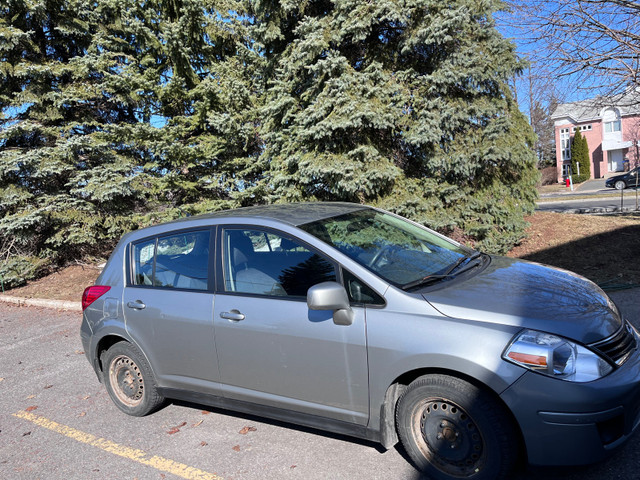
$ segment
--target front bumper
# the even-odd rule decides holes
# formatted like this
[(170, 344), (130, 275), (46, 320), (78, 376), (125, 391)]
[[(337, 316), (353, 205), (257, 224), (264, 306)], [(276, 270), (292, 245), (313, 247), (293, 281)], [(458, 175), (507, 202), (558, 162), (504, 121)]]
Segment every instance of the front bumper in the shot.
[(625, 442), (636, 430), (640, 422), (640, 352), (638, 346), (623, 365), (605, 377), (589, 383), (574, 383), (555, 379), (529, 371), (500, 395), (510, 409), (520, 427), (526, 448), (529, 462), (534, 465), (582, 465), (601, 461)]

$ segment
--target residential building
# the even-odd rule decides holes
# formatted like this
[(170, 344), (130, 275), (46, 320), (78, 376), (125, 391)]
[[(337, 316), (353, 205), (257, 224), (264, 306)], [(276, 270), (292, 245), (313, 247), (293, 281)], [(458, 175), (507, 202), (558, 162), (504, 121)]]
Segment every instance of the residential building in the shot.
[(591, 178), (601, 178), (610, 172), (618, 172), (640, 165), (640, 91), (636, 89), (628, 89), (623, 94), (607, 97), (599, 97), (572, 103), (560, 104), (552, 115), (555, 127), (556, 157), (559, 183), (566, 179), (571, 163), (571, 142), (576, 130), (580, 130), (582, 135), (587, 139), (591, 164)]

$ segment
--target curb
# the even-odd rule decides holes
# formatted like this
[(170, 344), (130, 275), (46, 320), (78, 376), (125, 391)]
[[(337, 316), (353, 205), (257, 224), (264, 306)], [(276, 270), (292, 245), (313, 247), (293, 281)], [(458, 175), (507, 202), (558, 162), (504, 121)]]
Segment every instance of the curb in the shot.
[(75, 311), (80, 312), (83, 310), (80, 302), (57, 300), (38, 299), (32, 298), (18, 297), (7, 295), (0, 295), (0, 302), (9, 303), (21, 306), (33, 306), (49, 308), (60, 310)]
[(536, 207), (536, 211), (541, 211), (555, 213), (578, 214), (596, 214), (619, 213), (625, 213), (636, 212), (635, 207), (592, 207), (588, 208), (566, 209), (556, 209), (542, 210)]

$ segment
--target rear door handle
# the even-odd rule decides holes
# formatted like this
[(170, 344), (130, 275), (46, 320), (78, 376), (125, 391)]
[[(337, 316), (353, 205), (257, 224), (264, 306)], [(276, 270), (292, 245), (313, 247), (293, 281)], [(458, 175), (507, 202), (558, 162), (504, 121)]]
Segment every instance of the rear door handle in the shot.
[(234, 309), (229, 312), (221, 312), (219, 317), (230, 320), (237, 322), (245, 319), (245, 315), (240, 312), (239, 310), (235, 309)]
[(141, 310), (145, 308), (146, 308), (146, 306), (142, 301), (138, 300), (134, 301), (136, 302), (129, 302), (127, 303), (127, 307), (134, 309)]

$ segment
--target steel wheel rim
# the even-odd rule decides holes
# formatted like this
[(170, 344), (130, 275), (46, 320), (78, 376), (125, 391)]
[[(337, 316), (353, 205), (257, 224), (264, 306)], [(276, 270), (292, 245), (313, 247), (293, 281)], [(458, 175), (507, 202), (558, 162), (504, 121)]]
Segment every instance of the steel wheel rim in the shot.
[(440, 398), (428, 398), (416, 406), (413, 428), (415, 436), (419, 439), (418, 443), (424, 455), (433, 466), (445, 473), (463, 478), (474, 475), (481, 471), (486, 461), (486, 448), (484, 440), (480, 431), (470, 415), (458, 405), (446, 399)]
[(125, 405), (131, 407), (136, 407), (142, 402), (144, 393), (144, 380), (141, 371), (135, 362), (127, 356), (123, 355), (119, 355), (112, 360), (109, 370), (109, 378), (112, 389), (119, 401)]

